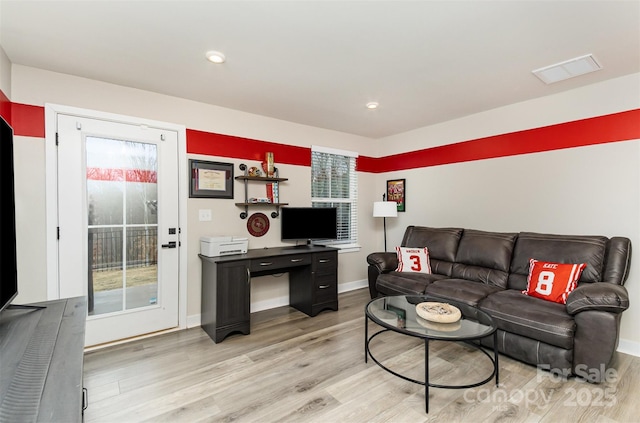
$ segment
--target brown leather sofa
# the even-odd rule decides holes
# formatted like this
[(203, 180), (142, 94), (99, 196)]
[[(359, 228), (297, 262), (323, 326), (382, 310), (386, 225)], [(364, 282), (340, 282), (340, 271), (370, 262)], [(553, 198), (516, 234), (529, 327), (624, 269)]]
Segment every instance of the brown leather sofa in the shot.
[[(384, 295), (427, 295), (440, 301), (455, 300), (469, 307), (470, 312), (478, 308), (491, 315), (498, 326), (498, 351), (522, 361), (559, 374), (580, 376), (592, 382), (601, 382), (605, 378), (618, 344), (621, 313), (629, 307), (628, 295), (624, 285), (630, 268), (631, 242), (626, 237), (581, 236), (546, 234), (526, 232), (514, 233), (489, 232), (462, 228), (436, 228), (409, 226), (405, 231), (401, 247), (428, 247), (432, 273), (395, 272), (398, 262), (396, 252), (375, 252), (367, 257), (370, 294), (372, 298)], [(531, 258), (538, 260), (561, 263), (587, 263), (575, 290), (569, 294), (566, 305), (522, 294), (522, 290), (526, 289)], [(482, 341), (485, 346), (493, 347), (493, 338), (489, 337)]]

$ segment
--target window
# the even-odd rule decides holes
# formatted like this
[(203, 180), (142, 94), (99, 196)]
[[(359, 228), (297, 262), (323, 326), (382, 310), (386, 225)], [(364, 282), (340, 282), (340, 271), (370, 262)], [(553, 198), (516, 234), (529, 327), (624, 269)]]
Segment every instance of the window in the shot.
[(312, 176), (311, 191), (312, 207), (336, 207), (338, 224), (338, 244), (357, 244), (357, 176), (356, 169), (357, 153), (320, 147), (312, 145), (311, 176)]

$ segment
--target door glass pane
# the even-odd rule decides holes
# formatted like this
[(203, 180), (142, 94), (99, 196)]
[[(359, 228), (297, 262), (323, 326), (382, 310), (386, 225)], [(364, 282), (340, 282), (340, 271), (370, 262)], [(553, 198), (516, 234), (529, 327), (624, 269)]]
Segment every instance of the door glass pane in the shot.
[(155, 144), (151, 144), (94, 137), (87, 137), (85, 142), (87, 174), (89, 285), (89, 315), (95, 315), (118, 312), (157, 304), (158, 283), (157, 260), (157, 148)]

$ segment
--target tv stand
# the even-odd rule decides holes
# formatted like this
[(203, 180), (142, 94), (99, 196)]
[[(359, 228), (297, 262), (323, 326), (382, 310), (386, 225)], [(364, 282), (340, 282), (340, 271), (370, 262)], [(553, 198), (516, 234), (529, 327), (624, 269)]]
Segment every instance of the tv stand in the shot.
[[(0, 313), (0, 421), (57, 422), (83, 422), (83, 409), (86, 404), (86, 397), (83, 388), (83, 364), (85, 324), (87, 309), (87, 302), (85, 296), (65, 299), (49, 301), (26, 306), (18, 305), (7, 308)], [(29, 310), (40, 310), (36, 314)]]
[(199, 256), (202, 261), (202, 283), (201, 326), (215, 343), (222, 342), (228, 335), (237, 332), (247, 335), (250, 333), (250, 296), (251, 276), (261, 276), (289, 272), (289, 301), (291, 306), (312, 317), (326, 309), (338, 310), (337, 285), (338, 250), (332, 247), (319, 247), (311, 245), (301, 245), (294, 247), (280, 247), (261, 249), (250, 249), (244, 254), (213, 257)]

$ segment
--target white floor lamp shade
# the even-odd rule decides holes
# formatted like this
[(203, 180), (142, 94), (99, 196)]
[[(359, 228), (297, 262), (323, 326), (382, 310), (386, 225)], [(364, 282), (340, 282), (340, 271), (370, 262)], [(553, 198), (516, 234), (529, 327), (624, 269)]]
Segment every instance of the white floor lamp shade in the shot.
[(373, 211), (373, 217), (383, 217), (384, 233), (384, 244), (385, 252), (387, 251), (386, 228), (386, 217), (397, 217), (397, 203), (393, 201), (381, 201), (377, 202), (374, 202)]

